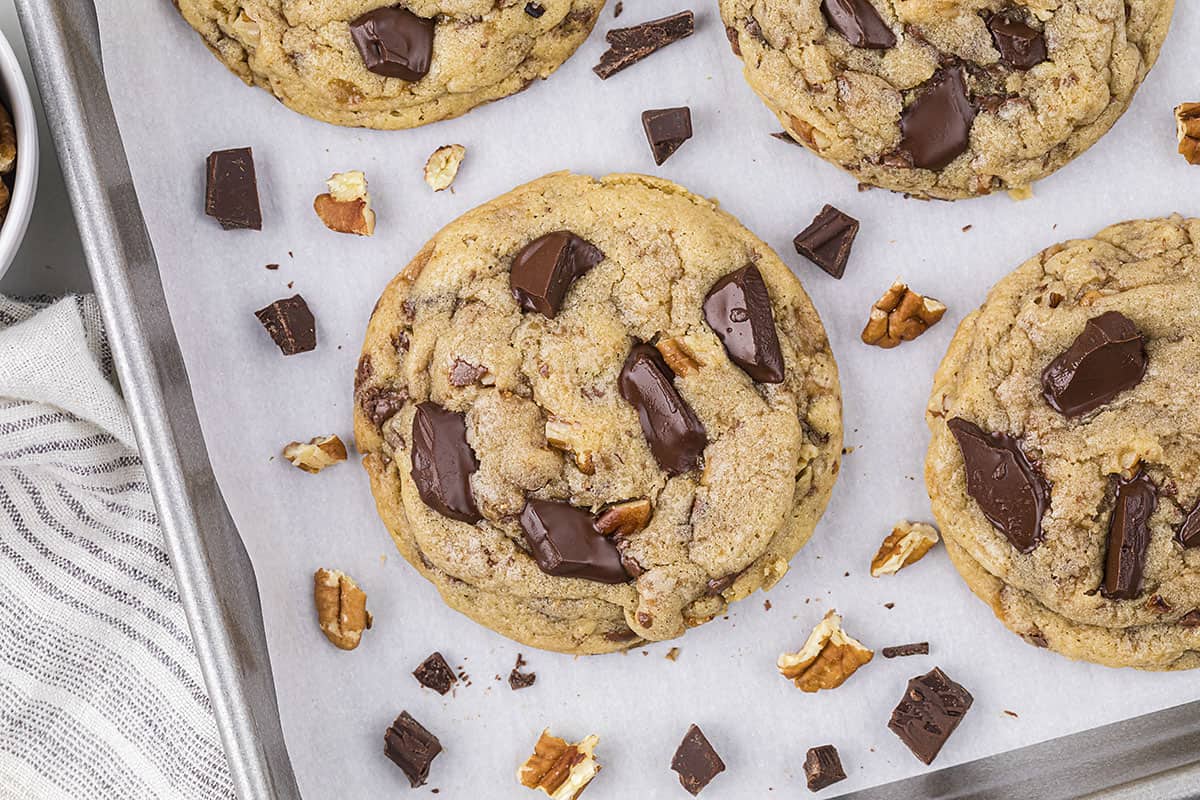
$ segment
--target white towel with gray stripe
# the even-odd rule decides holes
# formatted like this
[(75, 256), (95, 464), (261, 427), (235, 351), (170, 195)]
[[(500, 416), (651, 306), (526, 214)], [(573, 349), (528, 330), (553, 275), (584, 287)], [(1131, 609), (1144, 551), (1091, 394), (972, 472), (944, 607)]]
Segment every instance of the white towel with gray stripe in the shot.
[(75, 297), (47, 305), (0, 300), (0, 800), (205, 800), (235, 797), (211, 709), (123, 401), (114, 386), (110, 361), (94, 297)]

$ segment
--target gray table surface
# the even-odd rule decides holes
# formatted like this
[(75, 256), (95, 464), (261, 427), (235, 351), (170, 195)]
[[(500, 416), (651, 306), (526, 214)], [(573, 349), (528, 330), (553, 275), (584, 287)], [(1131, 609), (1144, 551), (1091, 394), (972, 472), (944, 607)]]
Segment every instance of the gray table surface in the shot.
[(13, 264), (0, 280), (0, 293), (8, 296), (61, 295), (66, 293), (90, 291), (90, 283), (78, 234), (59, 166), (41, 108), (41, 101), (31, 75), (28, 56), (17, 19), (13, 0), (0, 0), (0, 29), (8, 39), (22, 65), (39, 111), (40, 174), (37, 199), (27, 235)]

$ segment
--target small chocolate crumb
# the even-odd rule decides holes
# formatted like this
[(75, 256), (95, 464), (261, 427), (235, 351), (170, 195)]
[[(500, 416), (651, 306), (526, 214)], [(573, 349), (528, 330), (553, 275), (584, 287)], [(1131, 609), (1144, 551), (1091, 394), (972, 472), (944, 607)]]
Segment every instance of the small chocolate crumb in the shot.
[(884, 604), (885, 609), (890, 610), (894, 609), (895, 603), (893, 602), (888, 602)]
[(532, 18), (537, 19), (543, 16), (545, 12), (545, 7), (536, 2), (528, 2), (524, 8), (524, 12)]
[(970, 231), (973, 227), (972, 223), (967, 225), (963, 226), (962, 231), (963, 233)]
[(915, 643), (889, 647), (884, 647), (881, 652), (884, 657), (889, 659), (899, 657), (903, 657), (915, 655), (925, 655), (929, 654), (929, 646), (928, 642)]
[(528, 664), (523, 658), (522, 654), (519, 653), (514, 666), (509, 675), (508, 680), (511, 689), (514, 691), (532, 686), (535, 682), (537, 677), (536, 673), (530, 672), (522, 672), (520, 669)]
[(770, 611), (772, 607), (771, 601), (768, 599), (764, 601), (763, 608), (764, 606), (764, 611)]
[(277, 263), (272, 263), (270, 264), (266, 264), (265, 267), (268, 270), (278, 270), (281, 266)]
[(614, 19), (620, 16), (623, 10), (623, 2), (618, 1), (614, 7), (614, 11), (613, 15)]
[(1018, 718), (1019, 716), (1017, 713), (1006, 709), (1002, 711), (1004, 714), (1014, 718)]
[(796, 146), (802, 146), (790, 134), (785, 131), (781, 131), (777, 132), (770, 133), (772, 137)]
[(448, 693), (456, 681), (456, 677), (440, 652), (433, 652), (412, 674), (422, 685), (444, 695)]
[(680, 647), (673, 647), (666, 653), (665, 658), (673, 662), (677, 661), (680, 653)]

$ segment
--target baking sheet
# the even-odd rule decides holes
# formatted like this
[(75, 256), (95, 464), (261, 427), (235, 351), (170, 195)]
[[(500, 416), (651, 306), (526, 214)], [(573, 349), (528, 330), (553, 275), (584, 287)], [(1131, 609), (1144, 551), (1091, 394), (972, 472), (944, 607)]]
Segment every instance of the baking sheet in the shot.
[[(1200, 14), (1182, 4), (1162, 59), (1126, 116), (1105, 139), (1064, 171), (1035, 186), (1035, 198), (1019, 204), (1004, 196), (952, 204), (909, 201), (882, 191), (858, 192), (854, 180), (798, 148), (767, 136), (779, 126), (743, 83), (713, 6), (696, 6), (698, 33), (603, 83), (591, 73), (612, 23), (610, 7), (582, 50), (553, 77), (512, 98), (422, 130), (390, 133), (334, 128), (291, 113), (264, 92), (248, 89), (216, 62), (167, 2), (99, 0), (107, 76), (219, 482), (256, 566), (285, 734), (302, 790), (307, 797), (385, 796), (408, 784), (380, 753), (383, 728), (404, 708), (437, 733), (448, 751), (435, 762), (429, 787), (448, 797), (528, 797), (511, 776), (544, 726), (570, 738), (599, 733), (604, 770), (587, 797), (684, 796), (666, 765), (687, 724), (700, 723), (730, 768), (708, 794), (736, 798), (802, 791), (804, 749), (830, 741), (838, 746), (850, 777), (827, 794), (884, 783), (926, 771), (884, 726), (909, 677), (937, 664), (974, 692), (976, 703), (935, 764), (946, 766), (1200, 698), (1194, 675), (1151, 675), (1073, 663), (1030, 647), (1006, 631), (960, 582), (940, 550), (895, 577), (872, 580), (865, 569), (878, 543), (897, 518), (930, 518), (920, 474), (927, 435), (921, 415), (931, 376), (957, 321), (978, 304), (992, 282), (1044, 246), (1132, 217), (1198, 212), (1196, 173), (1176, 153), (1171, 108), (1195, 90), (1183, 45), (1200, 35)], [(716, 197), (793, 264), (825, 320), (843, 375), (847, 455), (833, 501), (814, 538), (776, 589), (733, 606), (729, 615), (676, 640), (613, 656), (579, 659), (523, 649), (456, 614), (398, 557), (376, 516), (362, 472), (351, 461), (313, 478), (275, 456), (284, 442), (333, 431), (350, 440), (351, 380), (365, 321), (381, 287), (443, 223), (518, 183), (564, 167), (583, 172), (642, 171), (677, 180), (700, 194)], [(929, 639), (931, 656), (873, 662), (838, 691), (803, 695), (774, 672), (775, 655), (798, 646), (829, 606), (845, 614), (847, 630), (873, 647)], [(254, 146), (264, 207), (264, 232), (224, 232), (202, 215), (203, 159), (214, 148)], [(856, 340), (868, 307), (897, 275), (949, 304), (948, 320), (918, 341), (886, 353)], [(377, 624), (356, 652), (344, 654), (326, 644), (311, 620), (311, 571), (319, 565), (345, 569), (365, 586)], [(359, 239), (325, 231), (310, 206), (329, 172), (365, 169), (380, 218), (375, 238)], [(847, 276), (836, 282), (791, 252), (790, 239), (828, 201), (863, 221)], [(253, 317), (253, 310), (294, 291), (303, 293), (317, 316), (321, 345), (315, 353), (283, 359)], [(690, 104), (697, 136), (656, 169), (639, 126), (641, 109)], [(466, 144), (469, 155), (453, 191), (433, 195), (420, 178), (424, 159), (437, 145)], [(445, 699), (419, 687), (408, 673), (434, 648), (471, 676)], [(535, 687), (513, 694), (502, 680), (520, 650), (540, 676)], [(629, 2), (618, 24), (631, 24), (679, 10), (665, 0)], [(673, 644), (682, 650), (676, 663), (663, 658)]]

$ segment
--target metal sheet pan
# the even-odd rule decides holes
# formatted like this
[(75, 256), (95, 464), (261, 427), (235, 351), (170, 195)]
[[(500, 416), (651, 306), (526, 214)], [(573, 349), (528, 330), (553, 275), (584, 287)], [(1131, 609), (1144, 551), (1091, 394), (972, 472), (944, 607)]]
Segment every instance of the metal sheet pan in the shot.
[[(208, 684), (239, 797), (244, 799), (300, 797), (283, 740), (253, 569), (214, 478), (199, 427), (187, 377), (164, 298), (155, 258), (145, 227), (103, 77), (98, 29), (91, 0), (16, 0), (94, 281), (113, 343), (114, 352), (200, 660)], [(905, 798), (1091, 797), (1112, 800), (1181, 800), (1200, 796), (1200, 703), (1192, 703), (847, 796), (860, 799)]]

